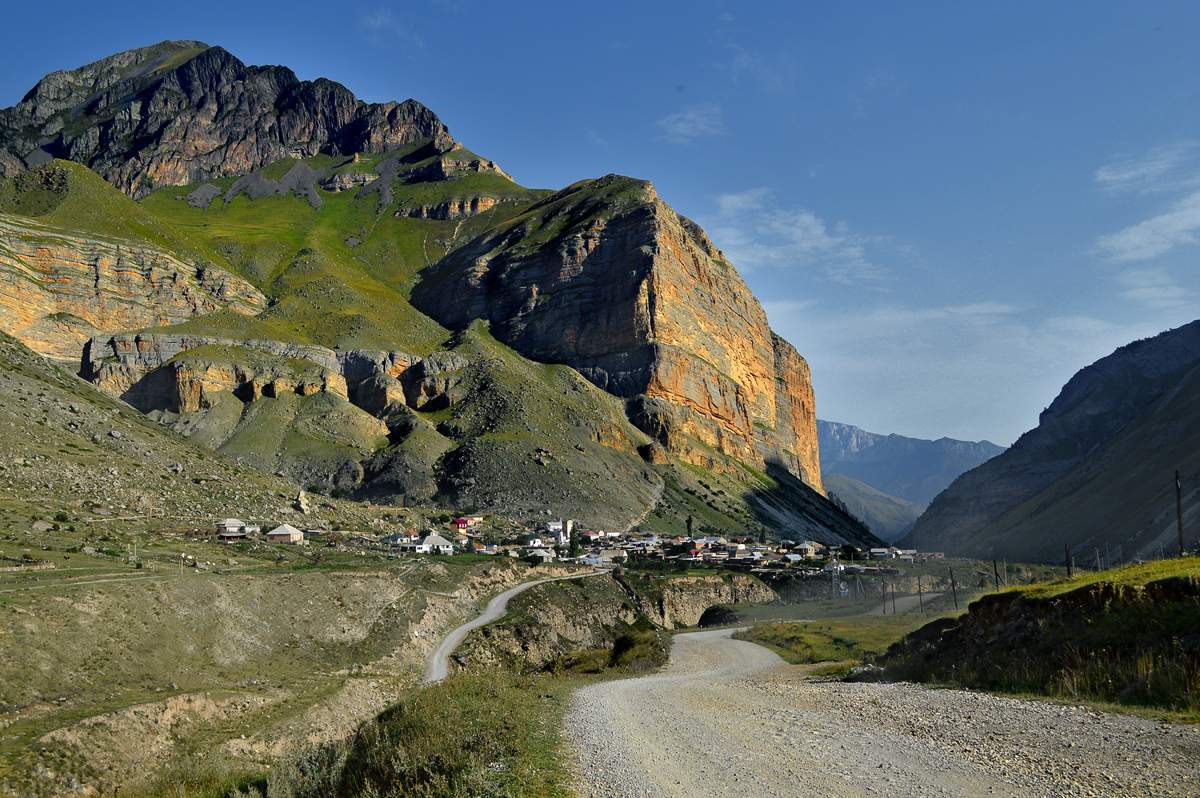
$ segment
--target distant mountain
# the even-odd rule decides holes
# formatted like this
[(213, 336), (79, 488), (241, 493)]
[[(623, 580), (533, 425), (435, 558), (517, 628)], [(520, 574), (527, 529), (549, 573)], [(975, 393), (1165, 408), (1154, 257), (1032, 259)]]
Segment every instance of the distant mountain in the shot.
[(824, 480), (826, 488), (830, 495), (843, 503), (852, 514), (866, 523), (875, 534), (886, 541), (892, 541), (906, 534), (923, 511), (925, 506), (888, 494), (852, 477), (842, 474), (826, 474)]
[(1178, 468), (1183, 476), (1186, 524), (1194, 525), (1200, 513), (1196, 500), (1200, 478), (1200, 325), (1198, 321), (1122, 347), (1075, 374), (1040, 418), (1037, 427), (1021, 436), (1011, 449), (960, 477), (929, 506), (906, 539), (923, 549), (939, 549), (978, 556), (1041, 561), (1061, 561), (1065, 545), (1086, 562), (1107, 548), (1114, 560), (1158, 554), (1160, 543), (1168, 553), (1175, 547), (1173, 474)]
[(988, 441), (970, 442), (946, 438), (931, 440), (873, 433), (848, 424), (817, 420), (821, 467), (823, 475), (841, 474), (855, 479), (885, 493), (917, 505), (925, 505), (962, 473), (1003, 452), (1004, 448)]

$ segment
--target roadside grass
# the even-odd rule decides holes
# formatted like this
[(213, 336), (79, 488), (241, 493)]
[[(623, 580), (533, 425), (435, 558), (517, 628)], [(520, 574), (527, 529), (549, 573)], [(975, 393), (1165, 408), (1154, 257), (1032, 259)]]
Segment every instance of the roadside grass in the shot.
[(734, 638), (757, 643), (774, 651), (791, 664), (858, 661), (883, 652), (892, 644), (929, 621), (927, 616), (912, 614), (877, 616), (855, 616), (806, 622), (760, 624), (734, 634)]

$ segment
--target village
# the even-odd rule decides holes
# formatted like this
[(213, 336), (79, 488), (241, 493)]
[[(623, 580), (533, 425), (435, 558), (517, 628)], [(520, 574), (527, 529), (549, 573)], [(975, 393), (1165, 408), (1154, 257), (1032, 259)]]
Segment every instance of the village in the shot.
[(216, 523), (216, 540), (228, 544), (257, 541), (296, 546), (318, 545), (348, 551), (383, 553), (390, 557), (429, 555), (440, 556), (466, 555), (511, 557), (535, 564), (551, 563), (574, 564), (601, 569), (620, 567), (654, 570), (724, 569), (753, 573), (795, 571), (811, 574), (855, 574), (896, 572), (891, 565), (943, 559), (943, 552), (922, 552), (890, 546), (865, 549), (846, 544), (825, 544), (812, 540), (769, 540), (747, 536), (682, 535), (664, 536), (635, 529), (628, 532), (581, 529), (572, 518), (526, 523), (521, 529), (498, 533), (493, 525), (484, 532), (485, 517), (476, 515), (454, 517), (442, 528), (413, 529), (383, 534), (296, 527), (286, 522), (268, 529), (230, 517)]

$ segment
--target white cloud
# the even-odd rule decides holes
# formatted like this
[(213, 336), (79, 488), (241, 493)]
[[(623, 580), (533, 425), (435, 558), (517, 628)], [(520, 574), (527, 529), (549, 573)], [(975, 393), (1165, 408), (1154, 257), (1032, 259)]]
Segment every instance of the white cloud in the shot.
[(830, 224), (810, 210), (780, 206), (769, 189), (755, 188), (746, 191), (721, 195), (716, 198), (717, 215), (705, 224), (710, 234), (735, 265), (744, 270), (760, 268), (805, 268), (817, 271), (830, 281), (851, 285), (879, 285), (887, 274), (887, 270), (873, 262), (867, 252), (868, 238), (852, 233), (844, 223)]
[(713, 102), (689, 106), (660, 118), (656, 123), (662, 138), (670, 143), (677, 144), (686, 144), (700, 138), (718, 135), (724, 131), (724, 121), (721, 107)]
[(1195, 192), (1178, 201), (1164, 212), (1112, 234), (1103, 236), (1097, 241), (1098, 249), (1108, 257), (1117, 261), (1140, 261), (1155, 258), (1181, 246), (1190, 245), (1200, 242), (1200, 192)]
[(410, 47), (419, 48), (424, 46), (424, 40), (417, 34), (398, 20), (388, 8), (378, 8), (363, 14), (360, 18), (360, 26), (365, 31), (368, 41), (374, 44), (386, 39), (397, 40)]
[(1094, 174), (1095, 182), (1106, 190), (1114, 192), (1152, 192), (1177, 189), (1196, 185), (1196, 161), (1200, 151), (1200, 142), (1184, 141), (1153, 148), (1140, 157), (1120, 156), (1097, 168)]
[(1161, 268), (1150, 268), (1126, 271), (1116, 276), (1116, 280), (1123, 287), (1122, 296), (1129, 300), (1157, 310), (1166, 310), (1181, 309), (1193, 304), (1187, 290), (1178, 284), (1166, 270)]

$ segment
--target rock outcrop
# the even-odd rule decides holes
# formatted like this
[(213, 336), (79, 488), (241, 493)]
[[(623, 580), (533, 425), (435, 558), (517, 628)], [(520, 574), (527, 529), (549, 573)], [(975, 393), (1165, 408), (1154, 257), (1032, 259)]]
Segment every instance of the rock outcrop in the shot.
[(733, 267), (698, 226), (670, 209), (647, 182), (612, 175), (576, 184), (540, 202), (508, 224), (501, 225), (447, 256), (428, 270), (413, 292), (413, 303), (445, 325), (460, 328), (477, 318), (487, 319), (495, 336), (534, 360), (569, 363), (599, 387), (630, 400), (630, 419), (679, 459), (709, 468), (724, 468), (729, 457), (761, 468), (776, 461), (817, 490), (822, 490), (817, 451), (814, 405), (807, 364), (792, 347), (771, 332), (763, 309)]
[(51, 73), (37, 83), (16, 106), (0, 112), (0, 173), (7, 174), (56, 156), (85, 164), (136, 199), (158, 186), (187, 184), (232, 175), (244, 175), (279, 159), (327, 153), (381, 152), (430, 138), (445, 150), (454, 144), (445, 125), (429, 109), (414, 100), (369, 104), (356, 99), (348, 89), (330, 80), (301, 81), (289, 68), (276, 66), (248, 66), (223, 49), (198, 42), (178, 41), (127, 51), (72, 70)]
[[(404, 353), (356, 349), (337, 351), (323, 347), (266, 340), (243, 340), (166, 333), (120, 335), (91, 338), (85, 345), (79, 374), (111, 396), (122, 398), (145, 412), (161, 409), (176, 413), (196, 412), (211, 405), (214, 393), (233, 393), (248, 401), (295, 392), (303, 397), (320, 392), (332, 394), (381, 416), (390, 404), (404, 404), (405, 389), (399, 380), (419, 358)], [(202, 357), (180, 357), (200, 349)], [(428, 388), (429, 396), (436, 396), (436, 388)]]
[(171, 324), (224, 309), (252, 315), (266, 307), (266, 297), (243, 279), (213, 266), (184, 263), (178, 256), (137, 243), (75, 233), (18, 217), (0, 214), (0, 329), (16, 337), (42, 355), (64, 362), (77, 362), (85, 341), (99, 334)]

